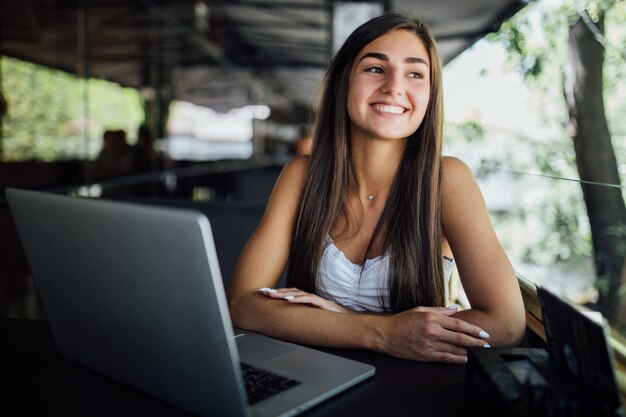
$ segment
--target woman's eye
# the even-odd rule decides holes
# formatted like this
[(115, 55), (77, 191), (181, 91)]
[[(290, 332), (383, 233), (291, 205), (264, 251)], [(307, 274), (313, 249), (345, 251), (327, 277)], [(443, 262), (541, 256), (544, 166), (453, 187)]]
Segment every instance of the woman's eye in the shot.
[(408, 74), (410, 76), (408, 77), (420, 79), (424, 78), (424, 74), (421, 72), (417, 71), (413, 71)]
[(384, 73), (384, 69), (380, 66), (370, 66), (365, 69), (366, 72), (378, 73), (379, 74)]

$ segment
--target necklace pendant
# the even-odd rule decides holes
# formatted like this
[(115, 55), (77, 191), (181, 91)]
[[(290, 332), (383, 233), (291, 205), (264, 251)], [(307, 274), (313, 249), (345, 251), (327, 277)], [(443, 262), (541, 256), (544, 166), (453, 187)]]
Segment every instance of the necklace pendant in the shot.
[(375, 195), (368, 195), (367, 198), (369, 201), (373, 201), (375, 199)]

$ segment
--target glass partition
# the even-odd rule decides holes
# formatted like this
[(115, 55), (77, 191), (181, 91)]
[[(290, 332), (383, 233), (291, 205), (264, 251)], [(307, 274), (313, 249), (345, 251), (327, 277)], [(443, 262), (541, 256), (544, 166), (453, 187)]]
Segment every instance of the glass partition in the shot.
[[(606, 18), (602, 40), (594, 34), (594, 9), (559, 22), (558, 30), (551, 26), (543, 33), (537, 29), (541, 23), (557, 21), (556, 15), (567, 16), (567, 8), (557, 9), (553, 2), (537, 2), (519, 14), (524, 17), (503, 28), (498, 43), (482, 40), (445, 67), (444, 82), (447, 118), (445, 153), (459, 157), (469, 164), (479, 181), (496, 231), (518, 274), (536, 284), (544, 286), (578, 304), (603, 313), (617, 333), (626, 334), (626, 186), (626, 142), (623, 113), (626, 103), (626, 87), (621, 80), (626, 64), (620, 42), (626, 28), (626, 7), (617, 1)], [(568, 88), (572, 69), (566, 65), (556, 65), (557, 58), (564, 60), (573, 41), (567, 38), (568, 21), (573, 24), (578, 16), (580, 26), (577, 33), (590, 33), (586, 51), (600, 50), (599, 68), (592, 73), (601, 75), (604, 64), (604, 89), (595, 84), (595, 93), (586, 97), (591, 106), (586, 108), (586, 120), (573, 110), (573, 96)], [(598, 127), (592, 135), (581, 138), (578, 134), (592, 125)], [(537, 45), (543, 45), (549, 55), (536, 54)], [(594, 174), (596, 180), (580, 180)], [(537, 71), (533, 78), (528, 76), (528, 71)], [(606, 139), (602, 144), (596, 140), (601, 136)], [(541, 60), (544, 66), (532, 66)], [(588, 83), (586, 93), (594, 88)]]
[[(242, 199), (237, 181), (247, 173), (271, 169), (267, 182), (275, 175), (276, 159), (259, 155), (252, 161), (254, 129), (271, 116), (270, 108), (262, 103), (245, 107), (248, 100), (264, 96), (259, 85), (255, 97), (250, 91), (251, 85), (235, 78), (227, 85), (224, 78), (215, 79), (216, 66), (222, 76), (231, 76), (237, 63), (231, 62), (215, 47), (218, 37), (225, 38), (210, 2), (200, 0), (180, 2), (140, 0), (123, 2), (102, 0), (52, 1), (1, 2), (0, 12), (0, 224), (0, 316), (32, 317), (41, 313), (34, 297), (30, 272), (4, 197), (5, 189), (9, 187), (43, 190), (58, 193), (110, 198), (197, 199)], [(174, 100), (173, 75), (176, 71), (187, 74), (187, 96), (213, 98), (217, 104), (219, 97), (201, 89), (210, 79), (226, 98), (240, 98), (231, 112), (225, 107), (215, 110)], [(269, 193), (265, 183), (258, 189), (259, 200)], [(206, 68), (206, 72), (193, 77), (191, 69)]]

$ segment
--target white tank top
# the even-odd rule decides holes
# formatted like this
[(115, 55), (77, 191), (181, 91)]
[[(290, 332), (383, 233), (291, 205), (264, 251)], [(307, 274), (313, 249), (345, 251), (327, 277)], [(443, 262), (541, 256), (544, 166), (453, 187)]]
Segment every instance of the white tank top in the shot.
[[(384, 312), (384, 303), (389, 306), (389, 290), (387, 284), (390, 250), (377, 257), (366, 260), (363, 266), (352, 263), (327, 235), (324, 243), (325, 247), (322, 257), (319, 271), (318, 290), (319, 295), (325, 298), (333, 300), (345, 307), (355, 311)], [(445, 296), (447, 301), (449, 297), (449, 283), (451, 274), (454, 267), (454, 260), (444, 256), (443, 262), (445, 285)]]

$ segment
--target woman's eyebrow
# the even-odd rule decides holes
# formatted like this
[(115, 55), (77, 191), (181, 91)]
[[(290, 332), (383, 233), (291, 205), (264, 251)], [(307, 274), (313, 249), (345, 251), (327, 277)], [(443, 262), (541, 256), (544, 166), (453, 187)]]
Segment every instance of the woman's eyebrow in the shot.
[(418, 57), (407, 57), (405, 60), (406, 63), (416, 63), (425, 65), (427, 67), (429, 66), (427, 61), (425, 59)]
[[(372, 52), (368, 52), (361, 57), (359, 61), (368, 58), (373, 58), (384, 61), (389, 61), (388, 56), (382, 53)], [(428, 63), (425, 59), (418, 57), (407, 57), (403, 62), (410, 63), (414, 63), (423, 64), (429, 67)]]
[(387, 55), (381, 53), (373, 52), (368, 52), (361, 57), (359, 61), (361, 61), (364, 59), (369, 57), (372, 58), (378, 59), (384, 61), (388, 61), (388, 59)]

